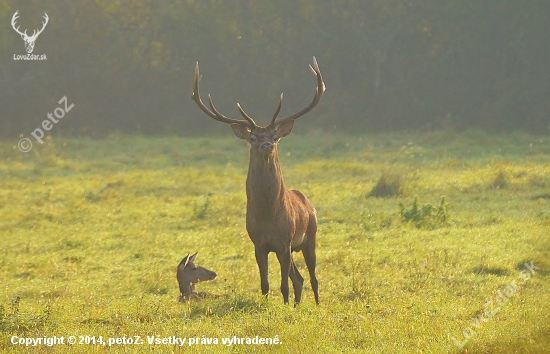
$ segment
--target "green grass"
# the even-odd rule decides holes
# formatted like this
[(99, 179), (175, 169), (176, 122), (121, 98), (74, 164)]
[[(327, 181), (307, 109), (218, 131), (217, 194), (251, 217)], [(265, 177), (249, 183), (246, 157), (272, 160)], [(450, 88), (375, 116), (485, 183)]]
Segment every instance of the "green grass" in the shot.
[[(26, 153), (18, 152), (15, 140), (0, 143), (0, 352), (29, 353), (27, 347), (11, 344), (11, 337), (89, 336), (119, 338), (139, 335), (145, 344), (138, 346), (66, 345), (33, 347), (31, 352), (178, 352), (176, 345), (148, 345), (146, 336), (198, 338), (198, 344), (184, 347), (188, 352), (251, 352), (261, 350), (288, 353), (327, 353), (354, 352), (402, 353), (418, 352), (447, 353), (466, 351), (470, 353), (541, 353), (550, 351), (550, 234), (550, 138), (521, 134), (489, 135), (480, 131), (394, 134), (364, 136), (292, 135), (281, 142), (280, 155), (286, 186), (302, 190), (317, 208), (319, 217), (317, 274), (320, 282), (321, 307), (315, 307), (302, 255), (294, 256), (306, 280), (302, 304), (296, 308), (281, 304), (279, 267), (274, 254), (270, 258), (271, 296), (262, 299), (253, 246), (245, 231), (245, 188), (248, 148), (228, 130), (226, 136), (207, 138), (154, 138), (113, 136), (103, 140), (54, 138)], [(199, 251), (197, 263), (220, 274), (216, 280), (196, 285), (198, 290), (228, 297), (183, 304), (177, 303), (176, 265), (187, 253)], [(493, 303), (514, 282), (518, 283), (524, 263), (532, 261), (539, 268), (528, 281), (522, 283), (495, 315), (478, 322), (491, 299)], [(368, 196), (386, 170), (399, 175), (400, 194), (383, 198)], [(234, 338), (278, 338), (283, 344), (222, 346), (221, 339)], [(433, 205), (432, 213), (416, 211), (411, 222), (402, 213), (413, 214), (414, 200), (420, 206)], [(422, 220), (437, 214), (443, 196), (445, 201), (445, 221)], [(220, 340), (218, 345), (199, 344), (209, 338)], [(462, 342), (471, 336), (461, 350), (453, 341)]]

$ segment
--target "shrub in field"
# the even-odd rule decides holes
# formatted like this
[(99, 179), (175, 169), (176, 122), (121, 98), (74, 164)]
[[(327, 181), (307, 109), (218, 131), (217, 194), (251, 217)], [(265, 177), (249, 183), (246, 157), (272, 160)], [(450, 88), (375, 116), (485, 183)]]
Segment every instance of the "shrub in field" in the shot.
[(410, 208), (406, 208), (402, 202), (399, 203), (399, 211), (402, 221), (406, 223), (413, 223), (418, 228), (435, 228), (439, 226), (444, 225), (448, 222), (449, 217), (445, 197), (442, 197), (439, 207), (431, 204), (426, 204), (419, 207), (418, 199), (415, 198)]
[(403, 179), (401, 175), (397, 173), (391, 172), (384, 172), (375, 186), (373, 188), (368, 195), (370, 197), (388, 197), (395, 196), (403, 194)]
[(501, 170), (497, 175), (493, 181), (491, 186), (495, 189), (501, 189), (506, 188), (509, 186), (510, 182), (510, 178), (508, 174), (505, 171)]
[(206, 200), (202, 203), (196, 202), (194, 207), (193, 210), (193, 215), (198, 219), (205, 219), (207, 215), (211, 208), (211, 194), (208, 194), (205, 199)]

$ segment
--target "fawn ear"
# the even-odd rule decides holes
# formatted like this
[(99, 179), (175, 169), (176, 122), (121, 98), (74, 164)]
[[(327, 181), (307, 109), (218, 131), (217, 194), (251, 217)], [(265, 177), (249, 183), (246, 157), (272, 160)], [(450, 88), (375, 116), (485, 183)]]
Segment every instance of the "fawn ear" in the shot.
[(277, 126), (276, 133), (277, 138), (282, 138), (287, 136), (292, 130), (294, 124), (294, 120), (290, 120), (290, 121), (284, 123), (278, 127)]
[(189, 254), (185, 257), (184, 257), (178, 266), (177, 271), (178, 269), (178, 273), (183, 270), (189, 261)]
[(248, 140), (248, 139), (250, 135), (250, 131), (248, 128), (238, 124), (233, 123), (231, 126), (234, 132), (237, 137), (244, 140)]

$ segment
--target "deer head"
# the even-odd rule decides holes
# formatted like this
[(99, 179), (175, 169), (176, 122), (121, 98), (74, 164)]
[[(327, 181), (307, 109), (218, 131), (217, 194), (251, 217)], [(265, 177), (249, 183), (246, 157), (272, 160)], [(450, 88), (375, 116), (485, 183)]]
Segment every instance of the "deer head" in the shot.
[(201, 98), (199, 92), (199, 86), (201, 78), (199, 71), (199, 62), (196, 63), (194, 86), (192, 97), (202, 111), (212, 118), (218, 121), (230, 124), (236, 136), (241, 139), (245, 140), (256, 150), (261, 154), (267, 157), (273, 153), (278, 142), (281, 138), (287, 136), (292, 130), (294, 124), (294, 120), (305, 114), (315, 107), (319, 102), (326, 88), (317, 62), (315, 57), (313, 57), (313, 63), (310, 67), (317, 80), (317, 85), (314, 97), (311, 103), (299, 112), (283, 118), (277, 118), (282, 106), (283, 98), (283, 94), (281, 94), (279, 104), (277, 109), (271, 120), (270, 124), (264, 127), (259, 126), (244, 110), (241, 105), (237, 103), (238, 110), (245, 119), (245, 120), (230, 118), (222, 114), (215, 108), (211, 95), (208, 95), (210, 108), (206, 107)]
[(194, 263), (198, 253), (198, 252), (191, 256), (189, 254), (182, 259), (177, 269), (177, 278), (180, 290), (180, 301), (182, 301), (195, 292), (195, 284), (202, 281), (214, 280), (218, 274), (214, 272), (199, 266)]
[(16, 29), (16, 21), (18, 17), (18, 10), (13, 16), (11, 23), (14, 30), (21, 35), (22, 38), (25, 42), (25, 47), (28, 54), (32, 53), (34, 48), (35, 42), (39, 34), (43, 31), (47, 24), (49, 19), (46, 12), (44, 16), (45, 22), (44, 20), (42, 29), (38, 30), (34, 30), (32, 35), (28, 36), (26, 33), (27, 30), (24, 32), (19, 31), (19, 25)]

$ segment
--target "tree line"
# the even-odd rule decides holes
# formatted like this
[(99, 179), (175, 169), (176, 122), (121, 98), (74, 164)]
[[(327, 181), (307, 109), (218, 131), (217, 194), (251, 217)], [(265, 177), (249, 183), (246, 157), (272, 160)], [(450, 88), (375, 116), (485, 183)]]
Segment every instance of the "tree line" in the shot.
[[(145, 134), (208, 134), (225, 128), (203, 117), (191, 98), (195, 61), (200, 60), (203, 96), (210, 92), (217, 106), (224, 114), (238, 118), (237, 101), (261, 124), (267, 124), (277, 106), (280, 93), (286, 94), (281, 116), (299, 110), (311, 101), (316, 83), (308, 67), (315, 54), (327, 85), (327, 92), (314, 112), (301, 119), (299, 129), (355, 132), (359, 133), (399, 129), (460, 129), (478, 127), (494, 130), (523, 130), (547, 133), (550, 128), (550, 66), (550, 2), (533, 0), (476, 1), (472, 0), (426, 1), (385, 0), (259, 1), (188, 0), (176, 1), (130, 0), (47, 0), (38, 2), (0, 1), (0, 21), (2, 25), (0, 75), (0, 136), (12, 138), (29, 134), (55, 109), (60, 98), (65, 96), (76, 106), (62, 123), (55, 126), (56, 134), (102, 136), (112, 133)], [(15, 55), (26, 54), (24, 42), (10, 25), (15, 11), (19, 14), (17, 25), (29, 34), (41, 27), (45, 12), (50, 20), (37, 39), (33, 54), (45, 55), (48, 60), (15, 60)]]

